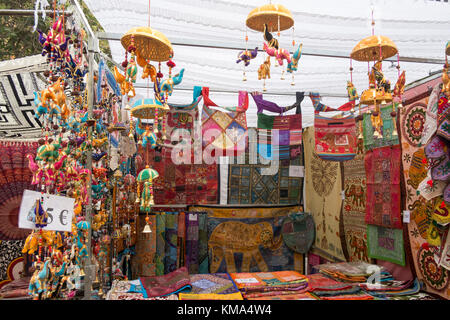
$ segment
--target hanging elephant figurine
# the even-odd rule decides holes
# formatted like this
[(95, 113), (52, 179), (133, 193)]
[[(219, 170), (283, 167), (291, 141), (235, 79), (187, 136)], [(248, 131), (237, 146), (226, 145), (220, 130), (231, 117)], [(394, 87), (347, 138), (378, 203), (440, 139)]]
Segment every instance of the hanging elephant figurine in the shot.
[(45, 107), (43, 105), (41, 101), (41, 93), (35, 91), (34, 94), (34, 104), (36, 108), (35, 118), (38, 119), (43, 115), (45, 115), (48, 111), (49, 110)]
[(297, 71), (298, 65), (298, 63), (301, 57), (302, 53), (302, 43), (301, 43), (293, 54), (291, 62), (288, 63), (287, 70), (288, 73), (292, 73), (295, 71)]
[(173, 77), (167, 79), (161, 82), (161, 91), (165, 93), (170, 96), (172, 95), (173, 91), (173, 86), (176, 85), (180, 84), (183, 78), (184, 71), (184, 67), (180, 72)]
[(236, 61), (236, 63), (243, 61), (245, 66), (247, 66), (250, 64), (250, 60), (254, 59), (257, 55), (258, 51), (258, 47), (257, 47), (253, 50), (244, 50), (239, 52), (238, 57)]
[(286, 60), (288, 64), (291, 62), (291, 59), (289, 51), (285, 49), (281, 48), (277, 49), (273, 47), (269, 47), (265, 41), (263, 47), (264, 50), (269, 56), (273, 56), (277, 60), (279, 65), (282, 66), (283, 64), (283, 60)]
[(151, 81), (154, 82), (156, 78), (157, 72), (156, 68), (152, 65), (145, 59), (141, 57), (138, 55), (136, 55), (136, 61), (139, 66), (143, 68), (142, 80), (143, 79), (145, 79), (149, 77), (150, 76)]

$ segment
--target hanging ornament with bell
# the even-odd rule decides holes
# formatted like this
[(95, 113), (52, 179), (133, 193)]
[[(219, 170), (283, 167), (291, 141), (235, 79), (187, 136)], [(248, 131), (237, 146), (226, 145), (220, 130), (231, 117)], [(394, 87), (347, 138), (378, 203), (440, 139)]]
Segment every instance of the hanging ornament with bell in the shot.
[(152, 233), (151, 227), (151, 223), (152, 224), (148, 215), (147, 215), (145, 219), (146, 224), (145, 225), (143, 230), (142, 233)]

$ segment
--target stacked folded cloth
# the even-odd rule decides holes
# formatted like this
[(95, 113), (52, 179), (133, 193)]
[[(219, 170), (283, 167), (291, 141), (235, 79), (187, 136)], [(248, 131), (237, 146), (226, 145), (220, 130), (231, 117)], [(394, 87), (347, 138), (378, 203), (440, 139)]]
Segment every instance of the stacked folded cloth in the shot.
[(196, 274), (190, 275), (191, 288), (191, 292), (183, 292), (179, 293), (179, 300), (243, 300), (241, 293), (228, 274), (224, 273), (217, 273), (213, 274)]
[(28, 291), (30, 279), (30, 277), (26, 277), (22, 278), (16, 279), (8, 283), (0, 288), (0, 299), (13, 299), (20, 300), (24, 299), (29, 299), (33, 298), (29, 295), (28, 296)]
[(321, 300), (373, 300), (372, 296), (362, 291), (358, 284), (352, 283), (345, 283), (331, 278), (321, 273), (315, 273), (317, 274), (308, 275), (308, 290), (312, 295), (316, 296)]
[(379, 284), (362, 283), (358, 285), (366, 292), (371, 295), (381, 299), (390, 299), (396, 296), (409, 296), (413, 295), (418, 294), (421, 289), (420, 282), (416, 279), (412, 280), (404, 281), (390, 281)]
[(332, 263), (319, 265), (314, 267), (314, 269), (338, 281), (353, 283), (366, 283), (368, 278), (371, 277), (376, 270), (380, 270), (380, 282), (384, 283), (384, 282), (393, 280), (392, 275), (383, 268), (383, 267), (375, 265), (360, 261), (361, 262), (350, 262)]
[(293, 300), (295, 295), (305, 293), (308, 285), (308, 280), (305, 276), (295, 271), (274, 271), (272, 272), (237, 273), (231, 273), (230, 275), (233, 280), (245, 299), (250, 300), (257, 300), (268, 297), (291, 295)]

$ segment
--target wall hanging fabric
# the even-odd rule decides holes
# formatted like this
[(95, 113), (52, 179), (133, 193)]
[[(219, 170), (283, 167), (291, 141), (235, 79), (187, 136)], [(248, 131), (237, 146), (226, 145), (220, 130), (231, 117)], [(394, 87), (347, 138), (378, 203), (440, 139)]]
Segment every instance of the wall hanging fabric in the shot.
[(207, 251), (207, 246), (206, 213), (198, 212), (186, 212), (186, 256), (185, 260), (189, 273), (192, 274), (207, 273), (208, 266)]
[(247, 91), (239, 91), (239, 102), (237, 107), (221, 107), (230, 112), (225, 112), (215, 109), (209, 107), (219, 107), (209, 97), (209, 87), (202, 87), (203, 102), (202, 115), (202, 134), (203, 148), (205, 149), (210, 146), (209, 150), (216, 150), (221, 151), (219, 155), (210, 153), (214, 156), (226, 155), (226, 150), (231, 150), (233, 154), (238, 155), (245, 151), (247, 139), (247, 127), (246, 112), (249, 102)]
[(227, 187), (228, 197), (228, 204), (297, 204), (301, 203), (303, 192), (303, 174), (293, 173), (294, 169), (298, 169), (303, 170), (303, 156), (299, 156), (294, 160), (282, 160), (276, 162), (277, 170), (268, 174), (266, 171), (270, 166), (274, 167), (276, 165), (249, 164), (249, 158), (246, 153), (245, 164), (228, 164), (228, 183)]
[[(301, 106), (304, 96), (303, 92), (296, 92), (296, 102), (291, 106), (283, 108), (270, 101), (264, 100), (261, 93), (253, 92), (252, 96), (258, 108), (257, 118), (258, 149), (258, 153), (267, 159), (274, 159), (278, 154), (278, 159), (292, 159), (298, 157), (300, 147), (302, 143), (302, 125)], [(276, 116), (263, 114), (263, 110), (279, 113), (282, 114)], [(283, 115), (283, 113), (295, 108), (297, 114)], [(272, 130), (278, 130), (276, 134)]]
[(340, 229), (340, 219), (342, 200), (341, 192), (342, 188), (340, 162), (328, 161), (320, 159), (314, 151), (314, 128), (310, 127), (305, 130), (303, 135), (305, 163), (305, 212), (310, 212), (314, 219), (316, 227), (316, 238), (312, 248), (316, 248), (340, 260), (346, 260), (342, 249)]
[(154, 198), (156, 204), (216, 204), (218, 201), (218, 168), (217, 164), (176, 164), (172, 161), (171, 150), (167, 148), (163, 148), (161, 152), (156, 151), (148, 148), (145, 150), (139, 147), (139, 153), (149, 166), (156, 170), (160, 176), (154, 180)]
[[(429, 166), (432, 162), (431, 158), (438, 158), (444, 154), (444, 150), (435, 138), (437, 115), (437, 108), (440, 85), (436, 85), (429, 97), (425, 97), (408, 106), (404, 106), (404, 112), (400, 112), (400, 125), (402, 152), (403, 176), (405, 188), (405, 208), (410, 211), (410, 221), (407, 226), (413, 264), (417, 278), (425, 283), (424, 289), (429, 293), (436, 294), (448, 299), (450, 287), (448, 280), (448, 271), (435, 261), (440, 248), (432, 245), (432, 231), (436, 229), (432, 222), (432, 217), (436, 206), (437, 198), (441, 194), (445, 186), (432, 180)], [(422, 115), (425, 110), (425, 122), (422, 128)], [(419, 144), (415, 137), (422, 136)]]
[(282, 235), (284, 243), (293, 251), (302, 254), (306, 254), (309, 250), (314, 242), (315, 236), (315, 227), (313, 218), (311, 214), (307, 213), (290, 213), (284, 220), (282, 226)]
[(314, 118), (315, 138), (315, 152), (321, 159), (335, 161), (344, 161), (353, 159), (356, 154), (357, 144), (356, 125), (354, 116), (352, 115), (340, 118), (332, 118), (320, 115), (316, 113)]
[[(366, 151), (376, 148), (386, 146), (395, 145), (399, 144), (399, 140), (398, 136), (393, 135), (395, 127), (394, 120), (391, 115), (392, 110), (392, 106), (380, 107), (382, 123), (382, 138), (375, 138), (373, 135), (374, 131), (374, 127), (372, 122), (372, 118), (371, 114), (367, 113), (363, 113), (363, 127), (364, 147)], [(399, 109), (395, 106), (396, 111)]]
[(295, 266), (294, 259), (299, 259), (294, 254), (282, 241), (281, 228), (284, 219), (290, 212), (297, 212), (301, 209), (297, 206), (275, 207), (271, 208), (263, 207), (248, 208), (244, 207), (227, 208), (194, 206), (189, 208), (190, 211), (208, 212), (208, 231), (209, 269), (210, 273), (223, 272), (248, 272), (286, 270), (293, 270)]
[(343, 226), (347, 251), (349, 256), (347, 261), (365, 261), (370, 262), (367, 252), (367, 240), (365, 219), (366, 209), (366, 175), (364, 163), (364, 150), (361, 138), (358, 143), (357, 154), (354, 159), (343, 162), (343, 172), (344, 194), (345, 196), (343, 206)]
[(143, 233), (144, 226), (146, 225), (145, 220), (145, 216), (138, 216), (138, 222), (136, 248), (136, 256), (132, 258), (133, 280), (141, 276), (156, 276), (156, 255), (157, 231), (154, 226), (157, 226), (156, 220), (156, 216), (154, 214), (149, 216), (150, 220), (152, 229), (153, 229), (151, 233)]
[[(166, 136), (168, 140), (164, 141), (168, 144), (176, 145), (185, 138), (189, 138), (190, 140), (183, 143), (194, 143), (195, 124), (198, 119), (199, 110), (198, 105), (202, 99), (201, 92), (201, 87), (195, 86), (193, 92), (193, 100), (190, 104), (180, 105), (169, 104), (170, 110), (166, 116)], [(187, 137), (183, 135), (187, 133)], [(188, 132), (183, 132), (184, 129)]]
[(367, 180), (366, 214), (365, 223), (390, 228), (402, 228), (401, 211), (400, 169), (401, 151), (399, 146), (388, 146), (367, 151), (365, 158), (365, 168)]
[(404, 266), (405, 264), (405, 252), (403, 240), (403, 229), (399, 229), (387, 228), (379, 226), (371, 225), (367, 225), (367, 233), (368, 255), (372, 258), (379, 259), (391, 262)]
[(18, 216), (23, 194), (25, 189), (34, 190), (36, 187), (31, 184), (33, 175), (31, 171), (28, 167), (28, 162), (27, 154), (29, 154), (34, 158), (38, 144), (37, 142), (22, 142), (0, 141), (0, 147), (1, 151), (0, 158), (0, 240), (21, 240), (26, 238), (31, 231), (30, 229), (18, 229)]

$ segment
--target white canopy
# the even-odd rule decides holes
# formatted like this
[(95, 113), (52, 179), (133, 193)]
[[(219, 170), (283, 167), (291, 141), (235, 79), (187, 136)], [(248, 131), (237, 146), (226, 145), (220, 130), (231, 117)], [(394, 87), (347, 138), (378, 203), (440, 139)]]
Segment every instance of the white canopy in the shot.
[[(293, 52), (292, 39), (303, 44), (304, 54), (301, 58), (298, 70), (295, 74), (295, 86), (290, 86), (291, 78), (289, 73), (280, 81), (282, 67), (272, 67), (272, 78), (266, 81), (268, 92), (293, 93), (297, 91), (329, 93), (345, 97), (323, 97), (323, 102), (333, 106), (338, 106), (346, 102), (346, 85), (349, 78), (350, 59), (313, 56), (305, 54), (314, 52), (349, 57), (352, 48), (362, 39), (372, 34), (371, 23), (372, 7), (375, 21), (375, 34), (389, 37), (398, 47), (400, 56), (445, 59), (444, 47), (450, 37), (450, 3), (425, 0), (400, 0), (396, 1), (378, 0), (311, 0), (293, 1), (272, 1), (282, 4), (292, 12), (295, 22), (294, 29), (281, 32), (280, 46)], [(260, 0), (239, 1), (235, 0), (163, 0), (85, 0), (88, 6), (107, 33), (122, 35), (133, 27), (149, 25), (148, 9), (150, 4), (150, 26), (166, 35), (173, 42), (178, 41), (209, 43), (214, 46), (233, 46), (245, 49), (246, 17), (251, 10), (269, 2)], [(264, 59), (266, 53), (260, 52), (247, 69), (247, 82), (242, 81), (243, 65), (235, 63), (239, 50), (208, 48), (174, 45), (175, 73), (185, 67), (184, 79), (178, 88), (191, 89), (196, 85), (210, 87), (212, 100), (221, 105), (237, 105), (237, 90), (262, 91), (262, 80), (257, 81), (257, 69)], [(406, 70), (407, 83), (426, 77), (432, 72), (442, 69), (442, 64), (400, 62), (401, 70)], [(353, 82), (360, 93), (368, 87), (367, 63), (353, 61)], [(382, 70), (393, 86), (397, 80), (398, 73), (396, 63), (384, 62)], [(124, 60), (125, 50), (118, 40), (109, 40), (113, 58), (118, 63)], [(175, 103), (186, 103), (192, 101), (192, 91), (176, 90), (168, 102)], [(296, 95), (272, 96), (266, 93), (265, 98), (281, 105), (293, 104)], [(249, 49), (257, 45), (262, 50), (263, 35), (248, 29)], [(304, 125), (311, 125), (312, 104), (307, 96), (303, 103), (305, 117)], [(256, 106), (252, 98), (247, 116), (249, 126), (256, 126)], [(137, 89), (139, 98), (152, 94), (151, 90)], [(234, 93), (218, 93), (213, 90), (226, 90)], [(146, 80), (142, 80), (139, 74), (138, 83), (147, 84)]]

